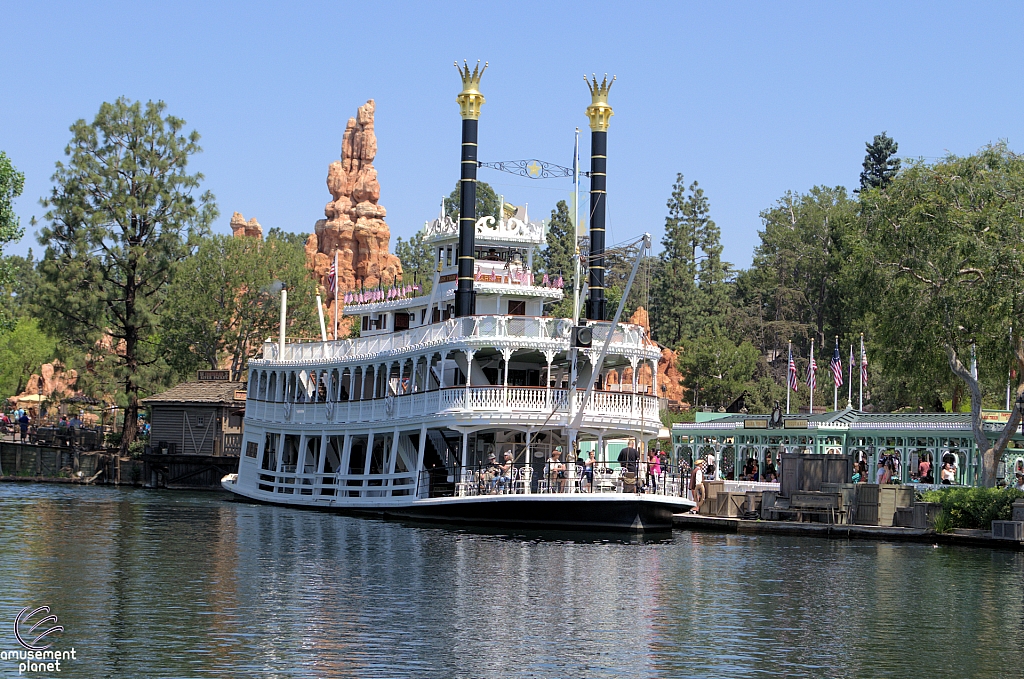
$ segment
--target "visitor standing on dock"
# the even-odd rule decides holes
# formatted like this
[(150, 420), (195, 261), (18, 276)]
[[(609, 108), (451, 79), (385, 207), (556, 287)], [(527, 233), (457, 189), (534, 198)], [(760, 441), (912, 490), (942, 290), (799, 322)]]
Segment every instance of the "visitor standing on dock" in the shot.
[(26, 441), (30, 419), (26, 411), (22, 411), (20, 417), (18, 418), (18, 422), (20, 430), (20, 439), (23, 444)]
[(706, 464), (704, 460), (698, 460), (694, 466), (690, 479), (691, 496), (696, 505), (691, 511), (691, 513), (699, 513), (705, 498), (704, 480), (703, 473)]

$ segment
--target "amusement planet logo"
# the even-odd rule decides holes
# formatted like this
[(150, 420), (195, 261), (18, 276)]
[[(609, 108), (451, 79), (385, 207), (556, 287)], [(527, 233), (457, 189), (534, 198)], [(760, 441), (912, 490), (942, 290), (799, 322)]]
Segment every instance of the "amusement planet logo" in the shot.
[(61, 661), (77, 660), (75, 648), (68, 651), (49, 650), (53, 643), (53, 635), (64, 631), (64, 627), (60, 625), (57, 616), (51, 613), (49, 606), (41, 606), (31, 611), (29, 606), (21, 609), (14, 621), (14, 635), (21, 648), (14, 650), (0, 650), (0, 660), (18, 662), (18, 675), (23, 675), (27, 672), (45, 672), (50, 673), (62, 671)]

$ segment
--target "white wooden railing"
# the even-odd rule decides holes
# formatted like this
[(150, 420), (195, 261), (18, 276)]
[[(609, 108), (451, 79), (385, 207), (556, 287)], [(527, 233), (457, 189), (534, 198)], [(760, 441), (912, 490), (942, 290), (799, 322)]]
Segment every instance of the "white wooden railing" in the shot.
[[(565, 319), (541, 317), (482, 315), (452, 319), (400, 332), (326, 342), (293, 342), (285, 344), (283, 361), (298, 363), (348, 359), (378, 355), (385, 352), (397, 352), (408, 348), (440, 341), (459, 341), (515, 339), (558, 341), (567, 346), (572, 323)], [(625, 347), (638, 349), (646, 346), (642, 327), (620, 323), (614, 332), (612, 343), (620, 348)], [(264, 342), (262, 357), (249, 363), (258, 364), (262, 361), (282, 361), (278, 343)], [(594, 347), (601, 347), (611, 329), (611, 323), (607, 322), (590, 323), (594, 329)]]
[[(470, 387), (459, 386), (386, 398), (328, 403), (288, 404), (251, 399), (247, 402), (246, 419), (257, 422), (302, 424), (365, 423), (433, 416), (483, 415), (522, 416), (527, 419), (543, 418), (553, 413), (564, 415), (568, 413), (567, 390), (538, 387), (506, 387), (498, 386)], [(610, 418), (654, 421), (658, 419), (658, 401), (656, 397), (643, 394), (595, 391), (586, 410), (585, 419), (593, 421)], [(582, 408), (585, 392), (579, 389), (576, 393), (576, 410)]]

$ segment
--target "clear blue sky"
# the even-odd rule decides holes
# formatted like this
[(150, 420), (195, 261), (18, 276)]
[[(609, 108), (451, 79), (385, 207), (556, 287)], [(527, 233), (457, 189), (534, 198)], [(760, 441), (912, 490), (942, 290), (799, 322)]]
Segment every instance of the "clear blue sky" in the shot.
[[(804, 191), (816, 184), (856, 186), (866, 140), (885, 129), (898, 141), (900, 156), (934, 158), (950, 153), (965, 154), (1004, 138), (1018, 151), (1024, 134), (1021, 100), (1024, 4), (926, 3), (587, 3), (478, 1), (462, 3), (308, 3), (146, 2), (7, 3), (2, 13), (3, 75), (0, 91), (0, 147), (26, 175), (25, 192), (15, 205), (27, 233), (8, 253), (41, 252), (27, 221), (43, 214), (37, 200), (49, 191), (54, 162), (62, 158), (73, 120), (94, 117), (101, 102), (121, 96), (159, 100), (201, 134), (204, 152), (193, 161), (222, 211), (214, 229), (227, 233), (230, 214), (237, 210), (269, 227), (308, 232), (324, 212), (327, 165), (338, 156), (345, 122), (369, 97), (377, 100), (378, 171), (393, 238), (412, 234), (436, 214), (438, 203), (458, 178), (460, 125), (455, 96), (461, 88), (453, 60), (490, 61), (481, 89), (487, 100), (480, 123), (481, 160), (537, 158), (570, 165), (574, 127), (583, 128), (583, 157), (590, 155), (583, 73), (616, 74), (610, 101), (615, 111), (609, 138), (609, 243), (649, 231), (660, 239), (668, 194), (677, 172), (703, 185), (722, 233), (726, 260), (748, 267), (760, 225), (759, 213), (788, 191)], [(537, 182), (482, 169), (479, 175), (514, 203), (530, 202), (531, 218), (543, 218), (572, 187), (568, 180)]]

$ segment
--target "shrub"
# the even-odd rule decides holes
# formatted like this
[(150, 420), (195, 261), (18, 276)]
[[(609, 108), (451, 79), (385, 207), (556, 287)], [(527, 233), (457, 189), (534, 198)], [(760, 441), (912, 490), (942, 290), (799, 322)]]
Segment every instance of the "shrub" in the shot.
[(122, 432), (110, 432), (105, 435), (105, 443), (108, 448), (119, 448), (121, 444), (122, 438)]
[(946, 518), (948, 529), (959, 528), (989, 530), (992, 520), (1009, 520), (1012, 515), (1012, 505), (1015, 499), (1024, 498), (1024, 492), (1009, 488), (982, 488), (956, 488), (928, 491), (922, 494), (923, 501), (939, 503)]

